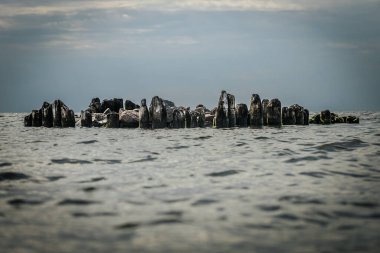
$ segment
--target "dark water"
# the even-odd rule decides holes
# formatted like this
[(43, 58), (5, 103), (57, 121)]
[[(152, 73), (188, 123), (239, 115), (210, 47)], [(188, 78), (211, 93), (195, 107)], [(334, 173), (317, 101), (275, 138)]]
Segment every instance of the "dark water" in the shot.
[(380, 113), (360, 113), (361, 125), (306, 126), (286, 126), (282, 128), (246, 129), (192, 129), (170, 130), (108, 129), (63, 129), (23, 128), (22, 114), (0, 114), (0, 252), (266, 252), (377, 252), (380, 246)]

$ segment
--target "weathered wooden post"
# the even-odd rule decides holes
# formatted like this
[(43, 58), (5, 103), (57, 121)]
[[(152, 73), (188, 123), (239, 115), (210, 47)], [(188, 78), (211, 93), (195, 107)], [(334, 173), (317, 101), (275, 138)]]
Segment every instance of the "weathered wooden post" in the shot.
[(275, 98), (270, 101), (267, 108), (267, 114), (268, 126), (276, 126), (280, 127), (282, 124), (282, 122), (281, 103), (279, 99)]
[(250, 124), (249, 122), (250, 127), (254, 128), (257, 127), (262, 127), (263, 125), (263, 109), (260, 97), (258, 94), (252, 94), (251, 99), (249, 113), (249, 118)]
[(149, 128), (149, 111), (146, 104), (146, 100), (145, 98), (141, 100), (141, 105), (139, 109), (139, 127), (142, 128)]
[(247, 127), (248, 117), (248, 108), (246, 104), (241, 103), (236, 105), (236, 125), (239, 127)]

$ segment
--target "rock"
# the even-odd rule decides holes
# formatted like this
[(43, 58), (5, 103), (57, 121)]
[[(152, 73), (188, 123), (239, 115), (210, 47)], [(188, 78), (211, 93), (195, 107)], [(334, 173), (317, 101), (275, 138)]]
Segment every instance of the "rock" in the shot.
[(108, 128), (119, 128), (119, 114), (115, 112), (112, 112), (105, 117), (107, 117), (107, 121), (106, 126)]
[(168, 127), (172, 127), (173, 119), (174, 107), (166, 106), (164, 107), (166, 107), (167, 121), (167, 125)]
[(104, 99), (101, 105), (101, 112), (103, 112), (107, 109), (109, 108), (112, 112), (119, 112), (119, 110), (123, 108), (123, 99), (119, 98), (114, 98), (112, 99)]
[(198, 105), (194, 111), (198, 113), (197, 118), (197, 123), (198, 127), (202, 128), (205, 127), (206, 121), (205, 110), (206, 108), (202, 105)]
[(24, 117), (24, 126), (27, 127), (32, 127), (32, 113), (29, 114)]
[(263, 109), (260, 97), (258, 94), (252, 94), (251, 99), (249, 113), (249, 123), (250, 127), (262, 127), (263, 125)]
[(236, 125), (239, 127), (247, 127), (248, 119), (248, 108), (246, 104), (241, 103), (236, 105)]
[(106, 115), (102, 113), (92, 113), (92, 125), (95, 127), (105, 127), (107, 123), (107, 115)]
[(47, 127), (49, 128), (53, 126), (53, 119), (52, 104), (51, 106), (48, 102), (44, 102), (41, 109), (42, 115), (42, 125), (43, 127)]
[(282, 120), (284, 125), (295, 125), (296, 123), (296, 118), (295, 113), (292, 107), (288, 108), (289, 107), (283, 107), (282, 110)]
[(186, 124), (185, 119), (185, 110), (183, 110), (180, 108), (175, 108), (173, 111), (173, 118), (172, 127), (176, 129), (180, 128), (184, 128)]
[(198, 127), (198, 120), (197, 122), (198, 113), (196, 111), (192, 111), (190, 112), (191, 118), (191, 128), (195, 128)]
[(150, 122), (149, 111), (146, 105), (146, 99), (142, 99), (141, 101), (141, 105), (139, 109), (139, 127), (142, 128), (148, 128), (150, 127), (149, 120)]
[(182, 110), (184, 114), (185, 120), (185, 127), (187, 128), (191, 128), (191, 120), (190, 107), (185, 108), (183, 107), (182, 106)]
[(228, 94), (227, 93), (228, 110), (227, 114), (228, 114), (229, 127), (236, 127), (236, 116), (235, 103), (235, 99), (234, 95)]
[(292, 108), (294, 110), (295, 114), (296, 121), (296, 125), (304, 125), (304, 108), (301, 106), (297, 104), (293, 104), (295, 105), (291, 105), (290, 108)]
[(90, 111), (88, 110), (84, 110), (86, 111), (81, 111), (80, 124), (81, 127), (92, 127), (92, 116)]
[(107, 108), (103, 113), (103, 114), (107, 115), (113, 112), (112, 111), (110, 108)]
[(218, 106), (215, 114), (213, 126), (216, 128), (226, 128), (229, 126), (228, 113), (228, 106), (227, 95), (226, 91), (223, 90), (221, 93), (219, 100)]
[(165, 128), (167, 124), (167, 117), (165, 105), (164, 106), (163, 101), (160, 97), (156, 96), (154, 97), (153, 97), (151, 102), (150, 109), (149, 109), (152, 122), (152, 129)]
[(354, 116), (350, 115), (351, 116), (347, 116), (346, 121), (346, 123), (353, 124), (359, 124), (360, 120), (359, 121), (359, 117)]
[(266, 125), (267, 125), (267, 107), (269, 103), (269, 100), (268, 99), (264, 99), (262, 100), (263, 114), (263, 124)]
[(62, 103), (61, 110), (61, 126), (65, 128), (66, 127), (75, 127), (75, 115), (72, 109), (71, 111), (64, 103)]
[(62, 127), (61, 116), (61, 108), (63, 104), (64, 103), (60, 100), (56, 100), (50, 105), (52, 106), (53, 122), (53, 127)]
[(304, 125), (309, 125), (309, 110), (308, 109), (304, 109)]
[(267, 116), (268, 126), (276, 126), (280, 127), (282, 124), (282, 122), (281, 103), (279, 99), (275, 98), (270, 101), (267, 107)]
[(213, 124), (214, 116), (216, 116), (210, 113), (205, 113), (205, 127), (211, 127)]
[(320, 114), (315, 114), (309, 119), (309, 123), (312, 124), (319, 124), (321, 123), (320, 118)]
[(139, 109), (129, 110), (125, 110), (121, 109), (119, 112), (119, 127), (122, 128), (135, 128), (139, 127)]
[(323, 110), (325, 111), (321, 111), (320, 114), (320, 123), (323, 124), (331, 124), (331, 112), (328, 110)]
[(163, 100), (163, 102), (166, 107), (170, 107), (174, 108), (175, 106), (174, 102), (167, 100)]
[(32, 127), (40, 127), (42, 124), (42, 119), (41, 110), (32, 110)]
[(140, 108), (140, 106), (136, 104), (129, 100), (126, 100), (124, 106), (125, 104), (124, 109), (127, 110), (132, 110)]
[(92, 113), (99, 113), (103, 112), (101, 110), (101, 106), (100, 99), (97, 97), (92, 99), (90, 104), (89, 107), (89, 111)]

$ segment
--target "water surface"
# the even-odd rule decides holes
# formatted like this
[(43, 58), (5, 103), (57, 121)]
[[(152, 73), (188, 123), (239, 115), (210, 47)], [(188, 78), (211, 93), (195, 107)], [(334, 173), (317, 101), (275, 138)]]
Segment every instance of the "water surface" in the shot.
[(315, 125), (257, 129), (199, 129), (159, 130), (82, 128), (68, 129), (23, 128), (23, 114), (2, 113), (0, 117), (0, 245), (2, 252), (264, 252), (376, 252), (380, 247), (380, 113), (360, 113), (361, 125), (344, 124), (327, 126)]

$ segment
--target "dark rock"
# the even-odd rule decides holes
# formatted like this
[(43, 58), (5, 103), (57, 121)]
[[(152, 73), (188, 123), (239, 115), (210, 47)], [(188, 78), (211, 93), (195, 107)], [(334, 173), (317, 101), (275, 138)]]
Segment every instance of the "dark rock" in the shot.
[(35, 127), (40, 127), (42, 124), (42, 119), (41, 110), (33, 110), (31, 116), (32, 114), (32, 126)]
[(267, 107), (269, 103), (269, 100), (268, 99), (264, 99), (262, 100), (263, 114), (263, 124), (266, 125), (267, 125)]
[(53, 117), (52, 104), (51, 106), (48, 102), (44, 102), (41, 109), (42, 113), (42, 126), (47, 127), (49, 128), (53, 126)]
[(27, 127), (31, 127), (32, 125), (32, 113), (29, 113), (31, 114), (25, 116), (24, 119), (24, 126)]
[(353, 124), (359, 124), (360, 120), (359, 121), (359, 117), (354, 116), (350, 115), (351, 116), (347, 116), (346, 121), (346, 123)]
[(295, 114), (296, 121), (296, 125), (304, 125), (304, 108), (301, 106), (297, 104), (295, 104), (289, 107), (292, 108), (294, 110)]
[(199, 114), (195, 111), (191, 111), (190, 113), (191, 117), (191, 128), (195, 128), (199, 126), (198, 125), (197, 119), (198, 115), (196, 114)]
[(309, 123), (312, 124), (321, 124), (320, 115), (321, 114), (315, 114), (310, 118)]
[(61, 126), (65, 128), (66, 127), (75, 127), (75, 115), (72, 109), (71, 111), (64, 103), (62, 103), (61, 110)]
[(181, 111), (181, 108), (175, 108), (173, 111), (173, 118), (172, 127), (177, 129), (178, 128), (184, 128), (186, 124), (185, 119), (185, 113), (186, 109), (183, 108)]
[(142, 99), (141, 101), (141, 105), (139, 109), (139, 127), (142, 128), (149, 128), (150, 126), (149, 122), (150, 120), (149, 111), (146, 105), (146, 99)]
[(107, 115), (107, 122), (106, 127), (109, 128), (119, 128), (119, 113), (113, 112), (111, 112), (111, 113)]
[(123, 108), (123, 99), (119, 98), (114, 98), (112, 99), (104, 99), (101, 105), (101, 112), (103, 112), (107, 109), (109, 108), (112, 112), (119, 112), (119, 110)]
[(281, 126), (282, 124), (282, 122), (281, 103), (279, 99), (275, 98), (270, 101), (267, 108), (267, 116), (268, 126)]
[(331, 124), (331, 112), (328, 110), (323, 110), (325, 111), (321, 111), (320, 114), (320, 123), (323, 124)]
[(90, 111), (86, 110), (85, 111), (81, 111), (81, 116), (80, 123), (81, 127), (92, 127), (92, 116)]
[(163, 103), (163, 101), (160, 97), (156, 96), (152, 98), (152, 99), (150, 107), (150, 117), (152, 121), (152, 129), (165, 128), (167, 125), (167, 114), (165, 106)]
[(228, 106), (227, 95), (226, 91), (223, 90), (221, 93), (219, 100), (218, 106), (215, 115), (214, 120), (214, 124), (213, 124), (215, 128), (226, 128), (229, 126), (228, 113)]
[(136, 104), (129, 100), (126, 100), (124, 104), (125, 105), (124, 108), (126, 110), (131, 110), (140, 108), (140, 106)]
[(252, 94), (251, 99), (249, 113), (249, 123), (250, 127), (262, 127), (263, 125), (263, 109), (260, 97), (258, 94)]
[(92, 116), (92, 123), (93, 127), (106, 127), (107, 121), (107, 115), (106, 115), (102, 113), (93, 113), (91, 114)]
[(191, 118), (190, 107), (186, 107), (188, 108), (184, 108), (182, 109), (185, 117), (185, 127), (187, 128), (191, 128)]
[(229, 127), (235, 127), (236, 125), (236, 116), (235, 103), (235, 99), (234, 95), (230, 94), (227, 94), (228, 109), (227, 113), (228, 115)]
[(236, 105), (236, 125), (239, 127), (247, 127), (248, 115), (248, 108), (246, 104), (241, 104), (243, 103)]
[(175, 106), (174, 102), (167, 100), (163, 100), (164, 105), (167, 107), (175, 107)]
[(52, 106), (53, 122), (53, 127), (62, 127), (61, 116), (61, 108), (63, 104), (64, 103), (60, 100), (56, 100), (50, 105)]
[(89, 106), (89, 111), (92, 113), (99, 113), (103, 112), (101, 110), (101, 105), (100, 100), (97, 96), (96, 98), (93, 98)]
[(289, 107), (283, 107), (282, 110), (282, 120), (284, 125), (295, 125), (296, 123), (296, 118), (295, 113), (292, 107), (288, 108)]
[(198, 127), (202, 128), (205, 127), (206, 122), (205, 107), (203, 106), (197, 106), (197, 109), (196, 107), (195, 112), (197, 112), (197, 123)]
[(304, 109), (304, 125), (309, 125), (309, 110), (308, 109)]

